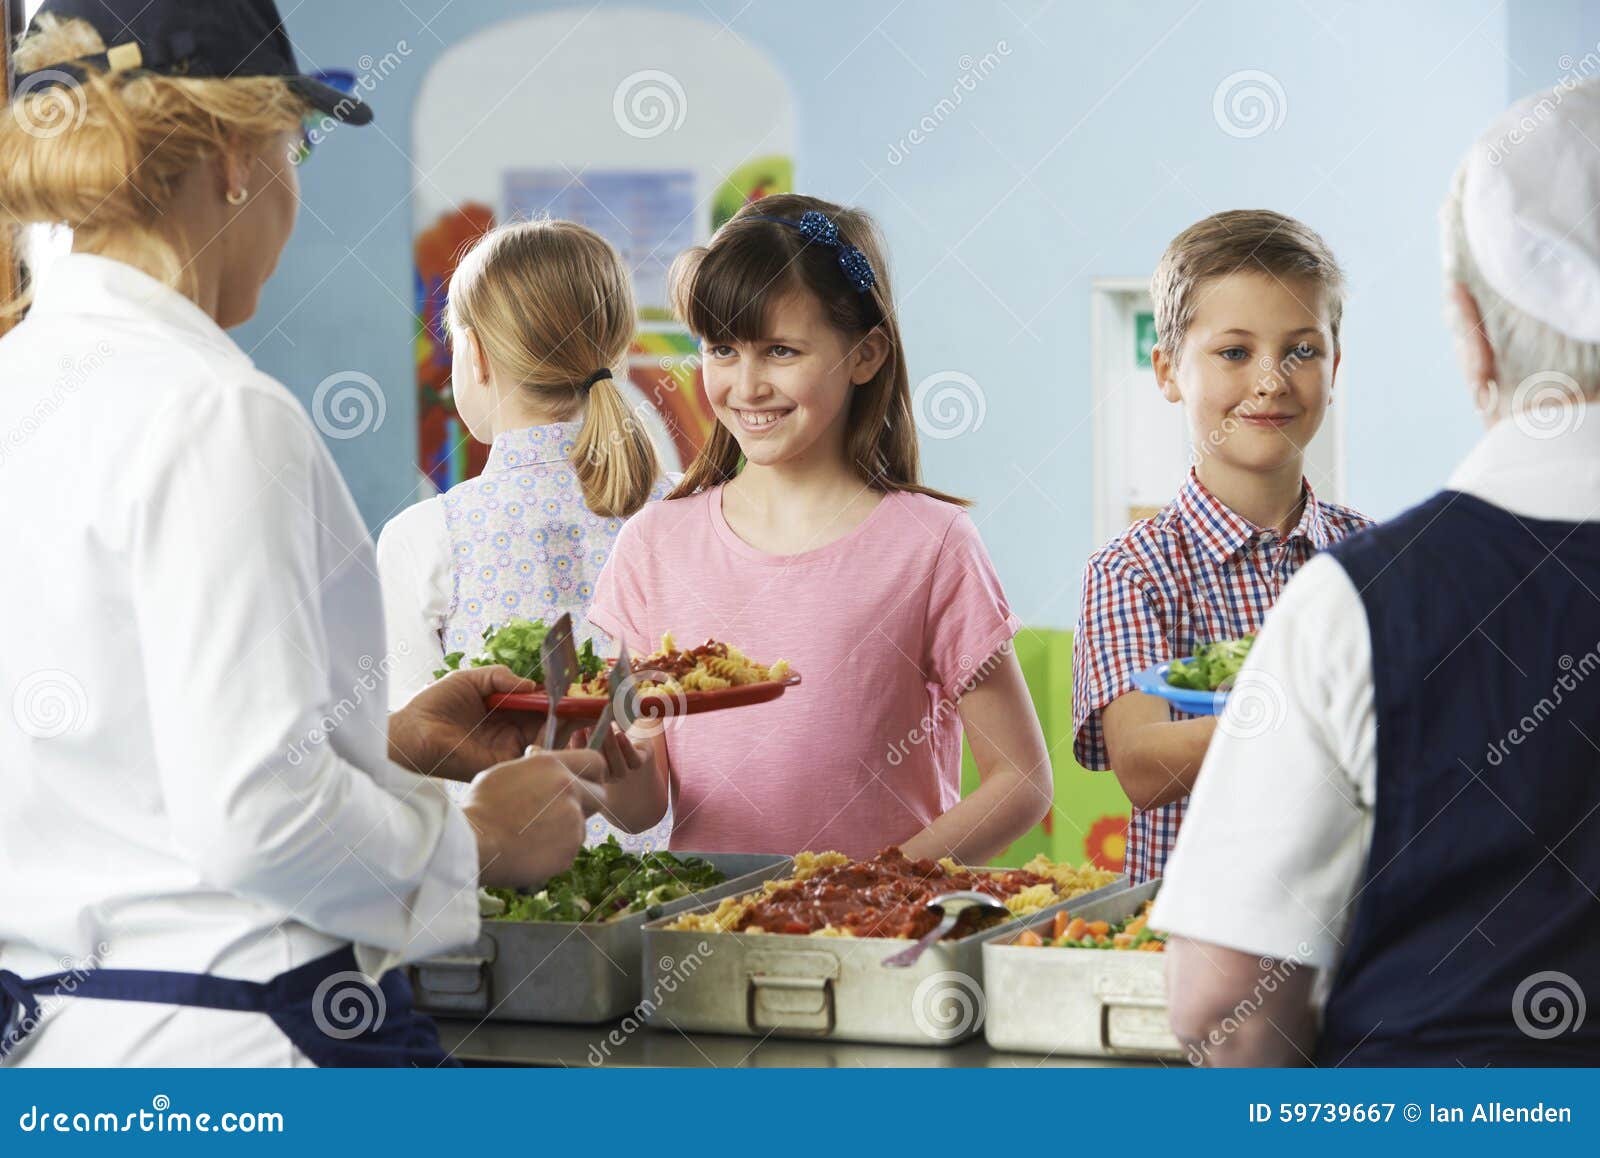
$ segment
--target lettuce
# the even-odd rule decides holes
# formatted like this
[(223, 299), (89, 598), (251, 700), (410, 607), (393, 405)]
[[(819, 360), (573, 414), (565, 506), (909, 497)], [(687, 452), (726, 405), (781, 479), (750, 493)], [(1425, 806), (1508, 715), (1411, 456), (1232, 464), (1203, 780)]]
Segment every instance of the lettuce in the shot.
[(496, 920), (581, 922), (600, 921), (623, 914), (653, 909), (725, 881), (725, 875), (708, 861), (697, 857), (681, 858), (662, 851), (637, 855), (624, 851), (612, 835), (604, 844), (581, 850), (570, 868), (551, 878), (539, 892), (500, 888), (485, 889), (492, 899), (504, 904), (504, 911), (493, 915)]
[(1200, 691), (1216, 691), (1225, 684), (1231, 686), (1252, 647), (1255, 637), (1253, 633), (1234, 640), (1215, 642), (1199, 645), (1192, 658), (1173, 662), (1169, 667), (1166, 679), (1168, 684), (1174, 687)]
[[(544, 681), (541, 648), (549, 629), (543, 621), (514, 618), (499, 628), (492, 626), (484, 631), (482, 653), (468, 661), (468, 666), (481, 667), (503, 664), (520, 677), (540, 683)], [(578, 649), (579, 679), (586, 680), (599, 675), (605, 670), (605, 663), (595, 651), (592, 640), (585, 640)], [(444, 666), (433, 673), (436, 679), (460, 668), (466, 653), (457, 651), (444, 656)]]

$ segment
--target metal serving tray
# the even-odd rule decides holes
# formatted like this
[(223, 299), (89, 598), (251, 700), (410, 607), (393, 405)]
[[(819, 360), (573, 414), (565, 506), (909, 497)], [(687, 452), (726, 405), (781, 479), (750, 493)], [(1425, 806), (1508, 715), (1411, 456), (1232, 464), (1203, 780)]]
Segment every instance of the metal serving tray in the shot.
[[(997, 1050), (1086, 1057), (1181, 1058), (1184, 1052), (1168, 1026), (1165, 955), (1150, 952), (1017, 946), (1014, 939), (1026, 928), (1048, 935), (1049, 919), (1033, 919), (982, 946), (989, 1011), (984, 1030), (988, 1043)], [(1160, 890), (1159, 878), (1106, 899), (1066, 906), (1074, 917), (1115, 922), (1131, 917)]]
[(697, 856), (709, 861), (729, 877), (723, 883), (662, 906), (603, 923), (521, 922), (484, 919), (479, 939), (470, 951), (430, 958), (408, 967), (417, 1009), (448, 1016), (473, 1016), (493, 1020), (598, 1023), (616, 1019), (638, 1006), (641, 992), (641, 927), (654, 916), (668, 917), (698, 904), (742, 892), (789, 871), (793, 858), (772, 854), (682, 852), (681, 857)]
[[(978, 1034), (984, 1019), (983, 944), (1021, 926), (1011, 921), (955, 941), (937, 942), (910, 968), (885, 968), (880, 962), (908, 946), (906, 939), (833, 937), (766, 933), (720, 933), (668, 930), (673, 918), (663, 917), (644, 925), (646, 1000), (640, 1007), (646, 1022), (657, 1028), (747, 1035), (816, 1038), (929, 1046), (951, 1046)], [(1108, 885), (1041, 911), (1043, 915), (1127, 890), (1125, 876)], [(708, 911), (716, 906), (702, 903), (693, 910)]]

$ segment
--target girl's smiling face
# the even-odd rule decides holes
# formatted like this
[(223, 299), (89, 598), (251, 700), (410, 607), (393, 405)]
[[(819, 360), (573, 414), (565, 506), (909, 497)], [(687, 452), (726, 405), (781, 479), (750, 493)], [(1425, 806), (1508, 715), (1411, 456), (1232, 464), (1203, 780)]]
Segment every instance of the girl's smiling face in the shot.
[(1302, 455), (1322, 423), (1332, 392), (1339, 356), (1335, 353), (1324, 290), (1310, 279), (1281, 279), (1247, 270), (1211, 280), (1198, 287), (1199, 299), (1176, 365), (1158, 348), (1153, 360), (1161, 389), (1168, 401), (1184, 402), (1197, 461), (1213, 456), (1248, 471), (1270, 471), (1291, 465)]
[(732, 433), (749, 464), (768, 466), (842, 455), (853, 390), (873, 377), (887, 354), (887, 342), (875, 331), (858, 338), (838, 330), (824, 315), (821, 303), (811, 294), (796, 290), (771, 302), (762, 337), (750, 341), (702, 342), (705, 391), (718, 421)]

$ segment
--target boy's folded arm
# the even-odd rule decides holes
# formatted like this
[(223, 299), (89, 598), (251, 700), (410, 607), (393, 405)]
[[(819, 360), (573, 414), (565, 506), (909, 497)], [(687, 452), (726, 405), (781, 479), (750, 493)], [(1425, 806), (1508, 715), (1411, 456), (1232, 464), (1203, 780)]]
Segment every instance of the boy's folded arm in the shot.
[(1191, 794), (1216, 724), (1216, 717), (1172, 721), (1165, 701), (1139, 692), (1127, 692), (1106, 705), (1101, 714), (1108, 761), (1129, 801), (1142, 812), (1179, 800)]
[(1113, 770), (1131, 803), (1143, 812), (1184, 798), (1192, 788), (1214, 726), (1206, 720), (1172, 721), (1165, 701), (1134, 691), (1134, 674), (1173, 656), (1167, 597), (1145, 569), (1114, 544), (1095, 554), (1086, 568), (1074, 647), (1074, 752), (1086, 768)]

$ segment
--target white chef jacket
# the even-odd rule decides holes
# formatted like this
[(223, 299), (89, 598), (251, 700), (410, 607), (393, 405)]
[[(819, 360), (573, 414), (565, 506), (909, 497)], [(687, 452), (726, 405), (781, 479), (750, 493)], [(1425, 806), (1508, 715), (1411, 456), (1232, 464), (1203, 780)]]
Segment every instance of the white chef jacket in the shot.
[(389, 706), (395, 711), (434, 680), (433, 672), (443, 666), (445, 650), (440, 637), (448, 617), (454, 588), (449, 534), (447, 530), (442, 497), (435, 496), (412, 505), (389, 520), (378, 539), (377, 556), (390, 649), (404, 649), (405, 655), (398, 660), (388, 685)]
[[(27, 978), (83, 967), (177, 970), (264, 981), (351, 942), (366, 973), (473, 942), (478, 932), (476, 842), (469, 825), (435, 784), (387, 761), (384, 628), (371, 542), (336, 467), (303, 408), (190, 300), (122, 262), (74, 253), (52, 269), (27, 317), (0, 345), (0, 526), (7, 547), (0, 588), (7, 626), (0, 666), (0, 818), (0, 966)], [(11, 1054), (13, 1063), (51, 1065), (306, 1065), (306, 1060), (263, 1015), (43, 994), (44, 1023)]]
[[(1291, 580), (1255, 642), (1234, 692), (1255, 681), (1249, 705), (1231, 700), (1227, 713), (1248, 706), (1256, 716), (1225, 718), (1211, 741), (1151, 919), (1153, 927), (1248, 953), (1311, 964), (1323, 971), (1319, 993), (1344, 952), (1344, 940), (1363, 879), (1378, 789), (1372, 657), (1368, 622), (1360, 595), (1344, 569), (1332, 558), (1318, 557)], [(1589, 404), (1543, 437), (1507, 418), (1490, 429), (1452, 476), (1447, 486), (1529, 519), (1585, 523), (1600, 518), (1600, 406)]]

